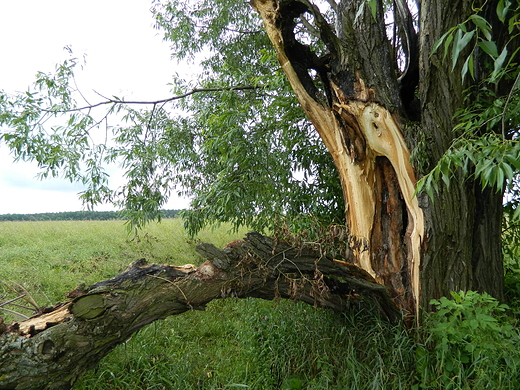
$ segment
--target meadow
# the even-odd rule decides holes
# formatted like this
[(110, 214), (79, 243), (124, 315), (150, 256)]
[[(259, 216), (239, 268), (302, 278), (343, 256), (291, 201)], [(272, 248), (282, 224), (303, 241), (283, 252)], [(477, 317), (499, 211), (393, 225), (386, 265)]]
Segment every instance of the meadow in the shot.
[[(455, 294), (452, 300), (438, 301), (443, 316), (432, 316), (423, 327), (410, 331), (388, 324), (366, 311), (341, 315), (293, 301), (265, 301), (253, 299), (225, 299), (211, 302), (205, 311), (192, 311), (154, 323), (135, 334), (102, 361), (99, 367), (82, 378), (76, 387), (81, 390), (208, 389), (413, 389), (520, 389), (520, 368), (519, 335), (515, 320), (507, 315), (507, 309), (488, 297), (475, 294)], [(227, 226), (201, 232), (195, 241), (183, 232), (181, 219), (165, 219), (159, 224), (151, 224), (137, 237), (129, 238), (122, 221), (0, 222), (0, 303), (25, 290), (41, 306), (50, 306), (65, 299), (65, 294), (81, 283), (90, 284), (113, 277), (136, 259), (146, 258), (149, 262), (198, 265), (203, 260), (193, 251), (198, 240), (209, 242), (221, 247), (226, 243), (244, 235), (245, 231), (230, 233)], [(7, 321), (13, 319), (14, 314), (0, 313)]]

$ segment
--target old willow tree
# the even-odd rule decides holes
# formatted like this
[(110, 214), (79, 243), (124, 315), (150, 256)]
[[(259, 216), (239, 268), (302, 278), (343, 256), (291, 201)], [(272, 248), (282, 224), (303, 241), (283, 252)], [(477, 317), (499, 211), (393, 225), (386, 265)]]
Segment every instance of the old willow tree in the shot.
[[(445, 295), (451, 290), (484, 290), (499, 298), (504, 294), (500, 242), (504, 192), (509, 190), (510, 220), (518, 214), (515, 178), (520, 168), (517, 136), (520, 110), (518, 53), (519, 7), (514, 1), (457, 0), (453, 1), (359, 0), (251, 0), (250, 4), (233, 0), (154, 1), (152, 9), (158, 27), (163, 29), (175, 57), (200, 65), (198, 80), (174, 80), (173, 96), (152, 102), (129, 101), (116, 96), (93, 105), (83, 101), (73, 82), (74, 58), (59, 66), (55, 75), (39, 74), (34, 89), (18, 96), (0, 95), (2, 139), (18, 158), (37, 160), (44, 176), (61, 174), (86, 186), (81, 196), (88, 205), (110, 201), (124, 209), (132, 227), (139, 228), (145, 221), (160, 216), (159, 210), (173, 190), (193, 198), (192, 208), (183, 215), (192, 234), (208, 223), (222, 221), (281, 232), (299, 232), (304, 240), (322, 243), (333, 263), (310, 262), (323, 274), (334, 274), (340, 296), (348, 279), (357, 286), (354, 290), (378, 295), (388, 309), (380, 286), (406, 315), (414, 315), (433, 298)], [(124, 294), (111, 293), (113, 286), (134, 286), (124, 281), (147, 272), (163, 275), (138, 290), (148, 292), (149, 311), (111, 339), (111, 346), (151, 320), (183, 311), (221, 295), (223, 284), (199, 292), (190, 284), (183, 285), (184, 304), (177, 288), (158, 287), (154, 284), (186, 276), (201, 283), (216, 278), (222, 283), (245, 274), (230, 269), (233, 262), (249, 267), (228, 250), (226, 255), (208, 249), (213, 263), (198, 270), (136, 265), (117, 278), (72, 293), (73, 300), (46, 319), (10, 328), (10, 333), (44, 340), (30, 353), (48, 363), (68, 356), (58, 342), (66, 344), (55, 323), (85, 330), (70, 338), (83, 347), (96, 344), (96, 356), (102, 356), (110, 347), (87, 340), (89, 322), (130, 308), (121, 304)], [(128, 182), (122, 188), (112, 189), (104, 168), (110, 163), (121, 164)], [(298, 250), (283, 269), (309, 273), (309, 256), (298, 259)], [(265, 267), (247, 271), (248, 281), (268, 283), (272, 277), (256, 273), (273, 266), (269, 259)], [(261, 291), (242, 285), (241, 295), (273, 297), (267, 286)], [(274, 249), (260, 240), (248, 247), (268, 258)], [(159, 309), (152, 304), (158, 291), (172, 292)], [(62, 388), (75, 381), (79, 364), (63, 379)], [(340, 302), (332, 298), (321, 303), (336, 308)], [(326, 243), (340, 243), (341, 251), (329, 248)], [(317, 296), (311, 288), (301, 298)], [(271, 272), (283, 272), (277, 265)]]

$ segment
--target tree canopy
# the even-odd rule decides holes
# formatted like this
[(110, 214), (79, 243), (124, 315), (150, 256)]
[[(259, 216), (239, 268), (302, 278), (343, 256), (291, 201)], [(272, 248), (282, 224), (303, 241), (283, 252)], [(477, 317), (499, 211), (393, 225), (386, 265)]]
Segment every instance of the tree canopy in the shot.
[[(282, 218), (295, 224), (305, 214), (327, 223), (343, 223), (343, 200), (338, 178), (330, 156), (298, 104), (280, 67), (259, 17), (247, 4), (225, 0), (214, 2), (202, 1), (153, 1), (152, 11), (157, 26), (171, 45), (173, 58), (199, 64), (201, 71), (197, 80), (184, 80), (181, 74), (172, 82), (172, 97), (151, 102), (133, 102), (114, 96), (93, 105), (83, 101), (73, 82), (75, 69), (80, 61), (73, 56), (57, 67), (54, 74), (39, 73), (35, 84), (24, 94), (9, 96), (4, 92), (0, 95), (2, 138), (19, 159), (37, 160), (43, 177), (60, 175), (87, 185), (81, 197), (87, 206), (110, 201), (125, 211), (135, 227), (159, 216), (158, 211), (173, 191), (193, 198), (192, 209), (184, 214), (192, 234), (208, 222), (229, 221), (259, 229), (270, 227)], [(475, 102), (470, 107), (458, 113), (460, 135), (436, 168), (423, 182), (430, 194), (441, 178), (447, 182), (456, 167), (467, 167), (476, 162), (475, 174), (483, 179), (483, 183), (503, 188), (504, 179), (508, 179), (509, 201), (517, 200), (513, 177), (518, 173), (518, 142), (512, 138), (518, 118), (518, 72), (515, 67), (518, 50), (507, 44), (515, 39), (518, 31), (518, 11), (510, 1), (499, 1), (496, 10), (508, 33), (494, 33), (493, 27), (485, 18), (489, 5), (476, 8), (468, 20), (446, 32), (433, 51), (443, 51), (445, 61), (464, 61), (462, 76), (480, 80), (481, 85), (466, 95)], [(326, 46), (319, 38), (313, 15), (295, 22), (296, 35), (316, 56), (327, 52)], [(388, 34), (394, 42), (396, 60), (405, 68), (410, 47), (396, 41), (405, 41), (401, 25), (389, 19)], [(110, 188), (105, 168), (110, 163), (121, 163), (128, 183), (121, 189)], [(337, 9), (333, 2), (317, 2), (325, 20), (333, 26)], [(492, 71), (477, 69), (474, 60), (479, 51), (488, 54)], [(395, 10), (399, 2), (383, 2), (385, 14), (399, 17)], [(494, 88), (501, 80), (515, 78), (513, 88), (506, 90)], [(362, 2), (355, 23), (366, 5), (376, 17), (376, 1)], [(503, 128), (503, 134), (481, 130), (493, 128), (498, 121)], [(427, 168), (416, 150), (416, 165)], [(415, 7), (414, 28), (418, 28), (418, 11)], [(474, 47), (469, 54), (464, 50), (467, 45)]]
[[(123, 210), (135, 228), (159, 216), (158, 211), (173, 191), (193, 198), (192, 210), (184, 214), (192, 234), (209, 222), (230, 221), (236, 225), (247, 224), (257, 229), (272, 228), (275, 220), (310, 213), (326, 221), (342, 222), (342, 194), (332, 160), (296, 101), (276, 61), (276, 56), (262, 28), (260, 18), (246, 5), (232, 1), (195, 3), (188, 2), (155, 2), (152, 9), (158, 27), (164, 30), (166, 39), (172, 43), (172, 55), (179, 60), (199, 63), (202, 70), (198, 80), (184, 80), (180, 74), (172, 83), (172, 98), (154, 102), (128, 102), (122, 97), (112, 97), (93, 107), (82, 99), (74, 84), (74, 72), (80, 61), (73, 56), (57, 67), (55, 74), (39, 74), (34, 86), (24, 94), (16, 96), (1, 95), (3, 139), (19, 159), (37, 160), (43, 177), (60, 175), (87, 185), (81, 197), (87, 206), (110, 201)], [(121, 189), (110, 188), (105, 168), (111, 163), (121, 163), (128, 183)]]

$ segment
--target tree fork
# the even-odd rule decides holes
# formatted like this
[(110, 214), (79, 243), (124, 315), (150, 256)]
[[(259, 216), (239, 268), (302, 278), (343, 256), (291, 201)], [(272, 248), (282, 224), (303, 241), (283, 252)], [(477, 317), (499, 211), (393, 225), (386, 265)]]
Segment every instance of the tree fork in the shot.
[[(419, 270), (424, 238), (424, 215), (414, 194), (416, 180), (414, 171), (409, 161), (410, 153), (402, 133), (400, 122), (388, 109), (376, 101), (376, 94), (394, 108), (400, 106), (400, 101), (391, 92), (383, 93), (368, 87), (359, 70), (352, 72), (339, 72), (334, 76), (335, 69), (330, 69), (331, 76), (329, 84), (333, 99), (332, 105), (319, 103), (308, 86), (308, 78), (302, 79), (301, 72), (296, 70), (302, 67), (291, 55), (291, 48), (294, 32), (285, 30), (293, 26), (284, 22), (288, 13), (293, 18), (306, 11), (311, 12), (318, 18), (318, 14), (306, 0), (253, 0), (252, 4), (262, 18), (267, 33), (277, 52), (279, 61), (303, 109), (317, 130), (332, 156), (339, 173), (344, 195), (346, 215), (350, 235), (365, 245), (356, 245), (354, 263), (374, 277), (376, 281), (389, 287), (392, 295), (399, 307), (411, 314), (418, 314), (420, 298), (420, 283)], [(381, 214), (389, 215), (398, 214), (404, 226), (400, 231), (386, 230), (386, 235), (377, 234)], [(390, 203), (385, 201), (390, 193), (376, 192), (378, 188), (382, 191), (381, 176), (377, 172), (391, 168), (391, 176), (397, 181)], [(329, 42), (329, 47), (338, 58), (343, 50), (324, 21), (319, 21), (322, 32)], [(347, 88), (337, 86), (345, 82), (339, 76), (353, 84)], [(390, 162), (390, 166), (383, 167), (384, 161), (381, 156)], [(340, 57), (336, 62), (343, 63)], [(394, 252), (386, 249), (395, 248)], [(388, 55), (383, 51), (382, 56)]]
[(97, 365), (101, 359), (135, 332), (153, 321), (194, 309), (202, 309), (210, 300), (228, 297), (256, 297), (265, 299), (288, 298), (342, 312), (361, 305), (370, 305), (392, 321), (399, 321), (402, 315), (389, 296), (387, 288), (378, 284), (367, 272), (347, 262), (333, 259), (322, 254), (318, 248), (300, 248), (254, 233), (249, 233), (243, 241), (236, 242), (221, 250), (210, 244), (200, 244), (196, 250), (209, 260), (197, 268), (191, 265), (179, 266), (148, 264), (144, 259), (136, 261), (124, 272), (112, 279), (97, 283), (89, 287), (79, 287), (68, 294), (71, 300), (54, 308), (51, 312), (5, 327), (0, 335), (0, 389), (32, 389), (61, 390), (70, 389), (83, 374)]

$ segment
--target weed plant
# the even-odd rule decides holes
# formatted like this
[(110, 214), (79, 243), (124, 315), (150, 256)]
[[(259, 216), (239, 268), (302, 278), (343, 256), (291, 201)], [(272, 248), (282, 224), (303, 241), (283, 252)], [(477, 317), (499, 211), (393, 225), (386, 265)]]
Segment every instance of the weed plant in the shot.
[(509, 307), (498, 302), (486, 293), (480, 294), (474, 291), (462, 292), (451, 292), (452, 300), (445, 297), (430, 302), (438, 309), (428, 316), (426, 325), (422, 330), (425, 342), (417, 346), (417, 371), (420, 383), (413, 388), (417, 389), (520, 389), (520, 335), (518, 329), (513, 326), (513, 321), (504, 314)]

